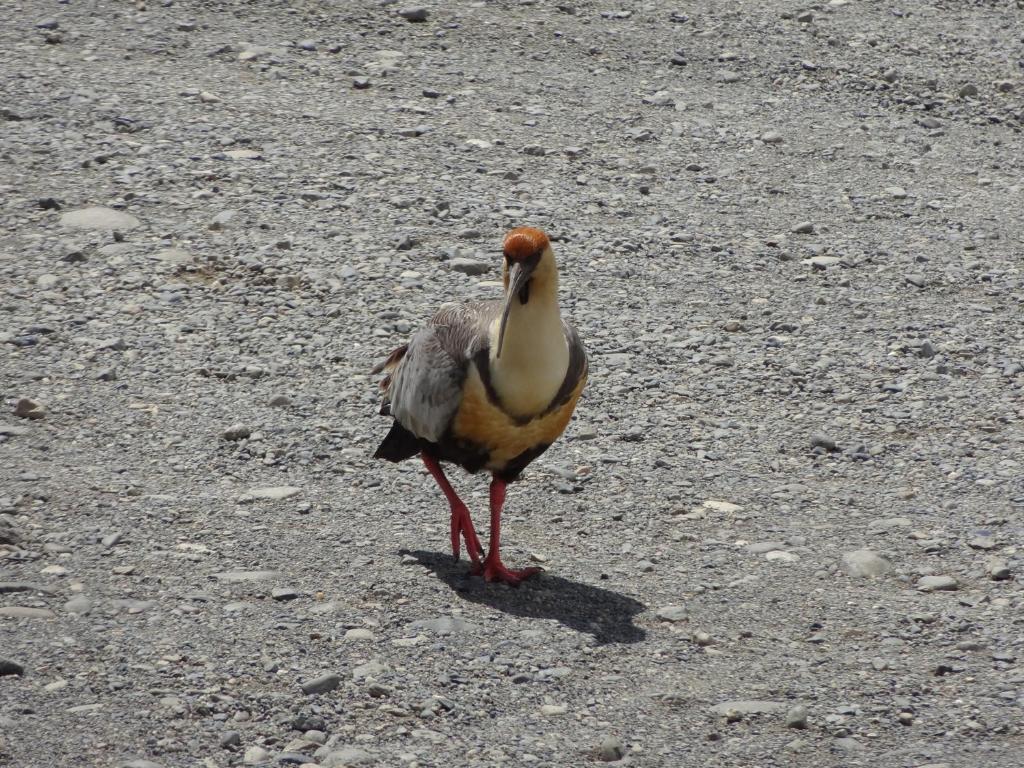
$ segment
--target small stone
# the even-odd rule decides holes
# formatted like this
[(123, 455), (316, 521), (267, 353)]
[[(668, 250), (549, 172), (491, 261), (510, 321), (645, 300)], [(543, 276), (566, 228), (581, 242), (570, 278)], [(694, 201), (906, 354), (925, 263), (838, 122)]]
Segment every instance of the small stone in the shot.
[(293, 486), (277, 486), (275, 487), (264, 487), (251, 489), (247, 492), (249, 496), (256, 499), (273, 500), (277, 501), (284, 500), (295, 496), (301, 493), (301, 489)]
[(282, 575), (279, 572), (271, 570), (255, 570), (249, 571), (237, 570), (235, 571), (222, 572), (214, 575), (217, 580), (226, 583), (241, 583), (266, 581), (276, 579)]
[(16, 661), (6, 658), (0, 658), (0, 676), (21, 676), (24, 672), (24, 666)]
[(337, 688), (341, 681), (341, 677), (333, 673), (327, 673), (302, 684), (301, 689), (305, 694), (310, 695), (318, 694), (328, 692)]
[(141, 222), (135, 216), (109, 208), (100, 206), (95, 206), (66, 213), (61, 216), (60, 225), (69, 228), (91, 230), (110, 230), (119, 231), (130, 230), (140, 226)]
[(772, 714), (780, 712), (786, 709), (786, 704), (779, 702), (760, 700), (733, 700), (720, 703), (711, 707), (711, 713), (718, 715), (726, 715), (732, 711), (741, 715), (752, 714)]
[(807, 221), (799, 223), (793, 227), (792, 232), (798, 234), (812, 234), (815, 230), (815, 226), (813, 222)]
[(966, 98), (976, 97), (979, 92), (977, 86), (969, 83), (961, 87), (958, 92), (959, 97)]
[(598, 760), (605, 762), (616, 762), (620, 760), (625, 756), (626, 750), (621, 740), (614, 736), (609, 735), (604, 738), (598, 746), (596, 750), (596, 756)]
[(354, 628), (346, 631), (344, 638), (345, 640), (350, 642), (371, 641), (375, 639), (373, 632), (365, 628)]
[(822, 271), (841, 262), (841, 257), (820, 255), (803, 260), (802, 263), (810, 265), (817, 270)]
[(1012, 574), (1008, 562), (1002, 558), (990, 558), (987, 563), (986, 568), (989, 578), (994, 581), (1002, 581), (1009, 580)]
[(437, 635), (446, 635), (466, 633), (476, 631), (477, 627), (464, 619), (457, 617), (441, 617), (436, 619), (414, 621), (409, 624), (409, 628), (415, 631), (427, 631)]
[(911, 285), (920, 288), (924, 288), (928, 282), (924, 275), (917, 273), (905, 274), (904, 277), (905, 281)]
[(685, 606), (677, 605), (669, 605), (658, 609), (656, 613), (657, 617), (667, 622), (674, 623), (684, 621), (688, 618), (688, 612)]
[(813, 13), (809, 11), (799, 13), (796, 17), (796, 20), (801, 23), (808, 24), (812, 22), (814, 17)]
[(54, 613), (48, 609), (17, 606), (5, 606), (0, 608), (0, 617), (23, 618), (43, 618), (47, 619), (56, 617)]
[(228, 748), (240, 745), (241, 741), (241, 734), (237, 731), (229, 730), (222, 733), (218, 740), (219, 746), (223, 748)]
[(812, 448), (819, 447), (829, 452), (837, 450), (837, 444), (832, 438), (825, 434), (820, 432), (814, 432), (810, 438), (810, 444)]
[(559, 716), (564, 714), (568, 711), (568, 707), (565, 705), (546, 704), (541, 706), (540, 711), (543, 716), (550, 717)]
[(922, 592), (945, 591), (953, 591), (959, 589), (959, 583), (954, 577), (942, 575), (936, 576), (924, 576), (919, 579), (917, 583), (917, 589)]
[(907, 191), (903, 187), (897, 186), (889, 186), (884, 189), (884, 192), (891, 197), (895, 199), (905, 199), (908, 195)]
[(778, 144), (783, 142), (783, 138), (781, 133), (775, 130), (768, 130), (759, 137), (761, 141), (766, 144)]
[(245, 750), (243, 757), (243, 763), (246, 765), (258, 765), (267, 762), (270, 756), (269, 752), (261, 747), (257, 746), (252, 746)]
[(234, 150), (228, 150), (223, 152), (223, 155), (229, 159), (236, 160), (258, 160), (263, 158), (262, 153), (258, 151), (250, 149), (236, 149)]
[(997, 547), (997, 543), (992, 536), (982, 534), (972, 537), (968, 542), (968, 546), (973, 549), (984, 550), (990, 550)]
[(357, 680), (370, 679), (378, 679), (388, 674), (390, 670), (388, 666), (377, 660), (371, 660), (352, 669), (353, 679)]
[(209, 104), (218, 103), (222, 100), (214, 93), (207, 91), (201, 91), (199, 94), (199, 98), (200, 102)]
[(317, 45), (315, 41), (311, 39), (304, 39), (297, 42), (296, 46), (302, 50), (311, 52), (317, 50)]
[(222, 440), (231, 441), (237, 441), (250, 437), (252, 429), (248, 426), (243, 424), (234, 424), (222, 431), (220, 436)]
[(358, 768), (359, 766), (370, 765), (376, 762), (376, 758), (370, 753), (358, 748), (349, 747), (329, 752), (321, 761), (320, 765), (324, 768)]
[(850, 576), (862, 578), (875, 578), (883, 576), (892, 571), (893, 567), (890, 562), (871, 550), (864, 549), (847, 552), (842, 555), (842, 569)]
[(353, 88), (359, 90), (363, 90), (371, 88), (372, 83), (368, 77), (363, 76), (359, 77), (355, 77), (352, 82)]
[(881, 77), (886, 82), (891, 84), (896, 82), (898, 79), (898, 73), (896, 69), (892, 68), (887, 68), (883, 73)]
[(429, 15), (427, 9), (421, 6), (410, 6), (398, 10), (398, 15), (408, 21), (414, 23), (419, 23), (426, 22)]
[(790, 708), (787, 712), (785, 719), (785, 724), (786, 728), (803, 729), (807, 728), (808, 712), (806, 707), (802, 705), (797, 705)]
[(64, 609), (67, 613), (84, 616), (89, 614), (93, 607), (93, 603), (91, 599), (84, 595), (78, 595), (68, 600), (64, 605)]
[(291, 588), (274, 588), (271, 593), (272, 599), (279, 601), (290, 601), (296, 599), (300, 596), (299, 592)]
[(39, 420), (45, 418), (45, 410), (41, 404), (29, 398), (20, 398), (16, 403), (14, 413), (16, 417), (32, 420)]
[(224, 210), (215, 215), (211, 220), (208, 226), (211, 231), (220, 231), (226, 228), (237, 215), (237, 211), (233, 210)]
[(473, 276), (485, 274), (491, 270), (491, 264), (473, 259), (461, 257), (456, 257), (449, 261), (449, 270)]

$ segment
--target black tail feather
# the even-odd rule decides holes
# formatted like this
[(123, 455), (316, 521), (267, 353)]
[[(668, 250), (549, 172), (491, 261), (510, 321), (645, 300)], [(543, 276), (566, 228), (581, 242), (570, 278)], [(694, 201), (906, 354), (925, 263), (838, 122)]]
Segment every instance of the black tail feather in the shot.
[(425, 441), (419, 438), (395, 421), (389, 432), (375, 452), (374, 458), (397, 462), (410, 458), (418, 454), (423, 450)]

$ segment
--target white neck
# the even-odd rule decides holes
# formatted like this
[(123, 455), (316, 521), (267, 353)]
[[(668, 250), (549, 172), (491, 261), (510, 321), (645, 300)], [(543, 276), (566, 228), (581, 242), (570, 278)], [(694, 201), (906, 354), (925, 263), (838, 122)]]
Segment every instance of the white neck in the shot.
[(493, 323), (490, 330), (491, 342), (490, 368), (493, 385), (505, 409), (515, 416), (525, 417), (537, 415), (544, 411), (554, 398), (562, 384), (568, 368), (569, 352), (557, 300), (557, 290), (532, 292), (526, 305), (521, 304), (517, 298), (513, 299), (508, 319), (500, 358), (496, 357), (500, 317)]

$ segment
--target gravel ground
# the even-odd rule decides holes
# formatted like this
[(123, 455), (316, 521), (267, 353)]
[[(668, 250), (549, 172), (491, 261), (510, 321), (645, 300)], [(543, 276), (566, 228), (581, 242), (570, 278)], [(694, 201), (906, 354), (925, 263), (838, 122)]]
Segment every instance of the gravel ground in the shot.
[[(453, 2), (416, 9), (339, 0), (123, 2), (13, 0), (0, 4), (0, 370), (6, 413), (0, 427), (0, 763), (17, 767), (302, 765), (453, 766), (510, 765), (993, 767), (1024, 766), (1024, 349), (1023, 334), (1024, 45), (1020, 4), (1005, 0), (686, 2)], [(394, 466), (368, 458), (386, 431), (369, 368), (445, 301), (498, 296), (501, 233), (523, 223), (549, 230), (563, 269), (563, 305), (591, 350), (591, 380), (568, 433), (510, 492), (505, 541), (510, 566), (541, 562), (549, 572), (518, 590), (483, 583), (449, 558), (445, 500), (417, 462)], [(452, 473), (485, 530), (486, 480)]]

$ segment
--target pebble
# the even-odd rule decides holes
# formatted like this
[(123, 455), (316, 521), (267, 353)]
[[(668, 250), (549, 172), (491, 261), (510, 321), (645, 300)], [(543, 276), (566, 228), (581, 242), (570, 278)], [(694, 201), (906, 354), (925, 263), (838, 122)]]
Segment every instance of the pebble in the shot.
[(42, 618), (47, 619), (56, 617), (54, 612), (48, 609), (42, 608), (15, 606), (5, 606), (0, 608), (0, 617), (23, 618)]
[(998, 557), (994, 557), (989, 559), (986, 565), (986, 570), (990, 579), (994, 581), (1002, 581), (1009, 580), (1012, 574), (1007, 560)]
[(905, 199), (908, 195), (907, 191), (903, 187), (897, 186), (889, 186), (884, 189), (885, 193), (895, 199)]
[(370, 753), (364, 750), (352, 747), (349, 747), (338, 750), (330, 751), (320, 762), (321, 768), (355, 768), (359, 766), (370, 765), (376, 762), (376, 758)]
[(21, 676), (24, 672), (24, 666), (16, 661), (6, 658), (0, 657), (0, 676)]
[(398, 15), (408, 21), (415, 23), (421, 23), (427, 21), (429, 15), (427, 9), (421, 6), (409, 6), (398, 10)]
[(761, 141), (766, 144), (777, 144), (783, 142), (783, 137), (778, 131), (770, 130), (760, 136)]
[(785, 719), (785, 724), (786, 728), (803, 729), (807, 728), (808, 715), (808, 711), (806, 707), (802, 705), (795, 705), (787, 711)]
[(664, 621), (674, 623), (684, 621), (688, 618), (688, 612), (685, 606), (677, 605), (670, 605), (657, 609), (656, 616)]
[(341, 682), (341, 678), (338, 674), (332, 673), (327, 673), (302, 684), (301, 689), (305, 694), (310, 695), (318, 694), (328, 692), (337, 688)]
[(242, 440), (248, 437), (252, 434), (252, 428), (242, 424), (233, 424), (219, 434), (222, 440)]
[(545, 704), (540, 707), (540, 712), (543, 716), (550, 717), (563, 715), (568, 711), (568, 707), (564, 705)]
[(823, 433), (819, 432), (814, 432), (810, 437), (810, 444), (812, 448), (816, 447), (820, 447), (829, 452), (837, 450), (837, 444), (835, 440)]
[(778, 713), (786, 709), (786, 705), (780, 702), (761, 700), (731, 700), (714, 705), (709, 709), (713, 714), (726, 716), (733, 712), (743, 715), (752, 714), (771, 714)]
[(792, 228), (792, 232), (796, 234), (812, 234), (815, 230), (815, 226), (813, 222), (808, 221), (804, 221), (797, 224)]
[(346, 631), (344, 638), (345, 640), (350, 642), (371, 641), (375, 639), (373, 632), (365, 628), (353, 628)]
[(357, 666), (352, 671), (353, 679), (357, 680), (370, 679), (377, 679), (386, 675), (390, 672), (389, 666), (377, 660), (372, 660)]
[(596, 757), (603, 762), (616, 762), (624, 758), (626, 751), (622, 741), (617, 737), (610, 735), (603, 738), (596, 750)]
[(141, 225), (141, 221), (132, 215), (106, 207), (94, 206), (83, 209), (67, 212), (60, 217), (60, 224), (68, 228), (90, 230), (107, 230), (124, 231), (134, 229)]
[(997, 543), (992, 536), (982, 534), (971, 538), (968, 542), (968, 546), (973, 549), (984, 550), (990, 550), (997, 547)]
[(437, 635), (446, 635), (466, 633), (472, 632), (478, 629), (477, 626), (459, 617), (442, 617), (434, 619), (413, 621), (409, 624), (409, 628), (415, 631), (426, 631), (431, 632)]
[(301, 493), (301, 489), (293, 486), (277, 486), (275, 487), (262, 487), (249, 489), (247, 493), (250, 497), (257, 499), (281, 501), (293, 497)]
[(491, 270), (491, 265), (485, 262), (469, 258), (461, 257), (457, 257), (452, 259), (448, 262), (450, 270), (468, 275), (475, 276), (485, 274)]
[(943, 575), (931, 575), (921, 577), (917, 583), (917, 589), (922, 592), (945, 591), (953, 591), (959, 589), (959, 583), (954, 577)]
[(842, 558), (842, 570), (851, 576), (862, 578), (875, 578), (883, 576), (892, 571), (893, 567), (890, 562), (873, 551), (868, 549), (862, 549), (843, 553)]
[(294, 589), (283, 587), (281, 588), (274, 588), (271, 593), (272, 599), (279, 601), (290, 601), (296, 599), (300, 596), (300, 593)]
[(255, 570), (249, 571), (238, 570), (234, 571), (223, 572), (213, 575), (217, 580), (227, 583), (235, 583), (254, 582), (271, 580), (279, 578), (281, 575), (278, 571), (268, 570)]
[(243, 763), (246, 765), (258, 765), (267, 762), (270, 756), (269, 752), (263, 748), (258, 746), (253, 746), (246, 749), (243, 756)]
[(13, 412), (16, 417), (23, 418), (30, 420), (40, 420), (44, 418), (46, 414), (45, 410), (41, 404), (29, 398), (19, 398), (16, 404)]
[(228, 748), (240, 745), (241, 741), (241, 735), (238, 731), (230, 730), (222, 733), (218, 740), (219, 747)]
[(82, 616), (87, 615), (92, 611), (93, 603), (91, 599), (84, 595), (78, 595), (68, 600), (64, 605), (64, 610), (69, 613)]

